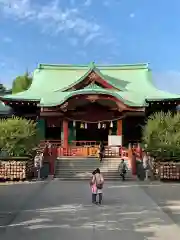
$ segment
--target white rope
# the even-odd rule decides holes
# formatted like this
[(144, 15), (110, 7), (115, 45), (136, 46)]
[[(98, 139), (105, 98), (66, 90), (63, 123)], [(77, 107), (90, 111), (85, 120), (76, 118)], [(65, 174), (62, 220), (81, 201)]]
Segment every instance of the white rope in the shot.
[(75, 122), (90, 123), (100, 123), (111, 122), (119, 120), (120, 120), (125, 116), (121, 116), (121, 117), (113, 119), (107, 120), (96, 121), (92, 121), (78, 120), (73, 119), (69, 118), (66, 118), (67, 120)]

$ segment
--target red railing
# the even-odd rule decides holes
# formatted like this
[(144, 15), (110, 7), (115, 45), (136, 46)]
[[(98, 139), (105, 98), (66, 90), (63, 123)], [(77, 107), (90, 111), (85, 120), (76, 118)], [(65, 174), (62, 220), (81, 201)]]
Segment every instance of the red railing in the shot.
[[(69, 145), (72, 146), (89, 146), (87, 147), (92, 146), (99, 146), (100, 142), (101, 141), (73, 141), (69, 142)], [(63, 146), (63, 141), (61, 140), (43, 140), (42, 139), (41, 144), (45, 143), (49, 143), (53, 146)], [(105, 142), (104, 141), (104, 145), (106, 145), (109, 143)]]
[[(99, 146), (100, 142), (101, 141), (74, 141), (70, 142), (70, 145), (75, 146), (89, 146), (87, 147), (92, 146)], [(104, 142), (104, 145), (107, 145), (107, 142)]]
[[(50, 143), (50, 148), (52, 148), (55, 150), (54, 148), (56, 148), (57, 154), (57, 156), (94, 156), (98, 155), (98, 153), (99, 141), (73, 141), (70, 143), (68, 148), (63, 148), (63, 142), (60, 140), (50, 140), (48, 141), (41, 141), (41, 144), (47, 144), (47, 147), (45, 148), (48, 148), (48, 144), (46, 143)], [(124, 147), (118, 146), (107, 146), (107, 143), (105, 143), (105, 156), (110, 156), (123, 157), (127, 158), (128, 156), (128, 149)], [(132, 146), (131, 148), (134, 154), (136, 155), (137, 159), (141, 159), (142, 157), (142, 152), (141, 148), (137, 145), (138, 146)]]
[[(83, 145), (77, 146), (76, 145), (78, 141), (74, 141), (75, 145), (69, 145), (69, 147), (68, 148), (64, 148), (62, 147), (60, 142), (58, 141), (50, 141), (51, 144), (49, 148), (47, 143), (47, 145), (44, 151), (44, 156), (48, 158), (49, 158), (50, 168), (50, 172), (52, 176), (54, 174), (55, 164), (57, 157), (85, 157), (83, 158), (90, 157), (98, 157), (98, 148), (99, 150), (98, 144), (96, 145), (97, 141), (79, 141)], [(104, 157), (107, 158), (119, 158), (117, 159), (123, 158), (129, 161), (129, 166), (131, 167), (133, 175), (137, 174), (136, 173), (136, 159), (141, 159), (142, 155), (142, 152), (140, 147), (135, 148), (129, 147), (129, 149), (123, 147), (117, 146), (105, 146), (105, 152)], [(89, 143), (89, 145), (86, 144)]]
[(40, 144), (44, 144), (47, 145), (45, 144), (50, 143), (52, 147), (55, 147), (62, 146), (62, 141), (60, 140), (44, 140), (46, 141), (42, 140), (40, 143)]
[[(98, 157), (98, 146), (69, 146), (69, 148), (67, 149), (62, 147), (58, 147), (57, 150), (57, 156), (60, 157), (66, 156), (86, 157)], [(105, 157), (115, 157), (119, 158), (123, 157), (124, 158), (128, 158), (128, 151), (127, 149), (116, 146), (111, 147), (107, 146), (105, 146), (104, 158)]]

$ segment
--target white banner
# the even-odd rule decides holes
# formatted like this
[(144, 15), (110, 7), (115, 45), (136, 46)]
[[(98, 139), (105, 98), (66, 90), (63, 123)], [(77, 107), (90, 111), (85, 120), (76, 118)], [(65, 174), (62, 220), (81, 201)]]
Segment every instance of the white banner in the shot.
[(122, 146), (122, 136), (116, 135), (109, 135), (108, 138), (108, 146)]

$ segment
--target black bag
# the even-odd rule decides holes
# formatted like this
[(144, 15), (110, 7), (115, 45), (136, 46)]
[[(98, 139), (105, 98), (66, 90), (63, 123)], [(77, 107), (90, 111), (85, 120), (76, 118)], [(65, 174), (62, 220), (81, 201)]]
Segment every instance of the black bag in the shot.
[(97, 189), (102, 189), (103, 188), (103, 184), (98, 184), (96, 185)]
[[(97, 187), (97, 189), (102, 189), (103, 188), (103, 182), (101, 182), (101, 179), (100, 179), (100, 182), (99, 183), (97, 183), (97, 179), (95, 175), (96, 187)], [(101, 177), (100, 178), (101, 178)]]

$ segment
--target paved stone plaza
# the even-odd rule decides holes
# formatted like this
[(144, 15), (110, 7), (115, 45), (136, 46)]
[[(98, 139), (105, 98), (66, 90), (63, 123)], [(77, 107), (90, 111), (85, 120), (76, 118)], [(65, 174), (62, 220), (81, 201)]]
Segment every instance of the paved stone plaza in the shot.
[[(38, 240), (61, 239), (88, 240), (93, 239), (114, 240), (119, 239), (126, 240), (138, 240), (151, 239), (168, 240), (172, 238), (176, 239), (180, 232), (179, 224), (180, 218), (178, 214), (171, 210), (180, 207), (180, 199), (176, 193), (176, 198), (174, 208), (172, 207), (173, 201), (171, 198), (171, 208), (165, 202), (166, 194), (159, 193), (160, 185), (164, 186), (161, 189), (166, 192), (171, 188), (171, 197), (173, 189), (180, 192), (180, 185), (157, 184), (147, 185), (137, 182), (114, 182), (107, 182), (104, 191), (104, 201), (103, 206), (93, 206), (91, 203), (91, 196), (88, 182), (62, 182), (58, 180), (53, 181), (25, 184), (21, 184), (6, 186), (0, 186), (0, 240), (7, 240), (13, 239), (24, 240)], [(163, 208), (163, 201), (166, 209)], [(176, 219), (173, 215), (176, 214)]]

